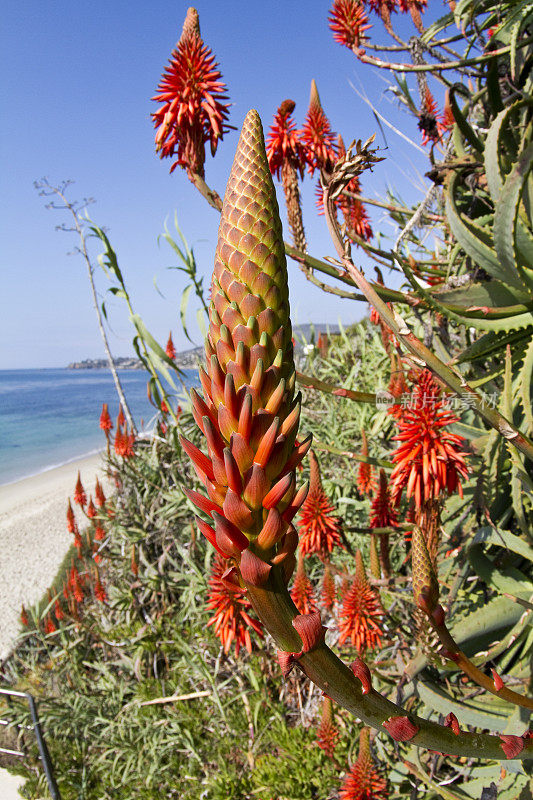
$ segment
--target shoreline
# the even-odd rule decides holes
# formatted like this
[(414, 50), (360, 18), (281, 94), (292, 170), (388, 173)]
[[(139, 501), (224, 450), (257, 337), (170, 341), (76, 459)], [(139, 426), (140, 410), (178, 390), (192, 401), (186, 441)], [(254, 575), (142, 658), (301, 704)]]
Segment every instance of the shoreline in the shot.
[[(106, 494), (111, 490), (103, 472), (103, 450), (94, 453), (0, 487), (0, 658), (5, 657), (15, 640), (20, 628), (20, 612), (22, 603), (30, 607), (40, 599), (52, 582), (65, 555), (72, 543), (72, 535), (67, 532), (65, 516), (68, 498), (72, 496), (77, 476), (79, 470), (87, 495), (93, 492), (96, 477), (103, 481)], [(74, 507), (80, 526), (86, 524), (85, 517)]]
[(75, 462), (82, 462), (105, 452), (105, 448), (99, 447), (78, 455), (74, 456), (58, 463), (48, 465), (37, 471), (6, 481), (0, 483), (0, 492), (3, 488), (12, 486), (15, 484), (31, 479), (36, 478), (43, 474), (69, 465)]

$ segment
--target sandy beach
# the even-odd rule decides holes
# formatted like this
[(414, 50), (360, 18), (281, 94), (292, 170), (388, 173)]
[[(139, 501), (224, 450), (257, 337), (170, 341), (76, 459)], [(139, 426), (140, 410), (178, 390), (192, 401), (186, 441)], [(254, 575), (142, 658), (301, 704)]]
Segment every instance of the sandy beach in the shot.
[[(79, 469), (86, 494), (93, 493), (96, 477), (100, 478), (107, 492), (107, 482), (103, 480), (102, 454), (95, 454), (16, 482), (0, 487), (0, 659), (8, 653), (20, 629), (20, 611), (22, 603), (29, 606), (39, 600), (52, 581), (72, 541), (72, 535), (67, 532), (65, 515), (68, 496), (72, 497)], [(24, 782), (19, 778), (0, 768), (0, 797), (4, 800), (16, 800), (21, 797), (18, 791)]]
[(102, 458), (99, 453), (61, 466), (11, 484), (0, 487), (0, 657), (5, 656), (18, 632), (21, 604), (30, 605), (38, 601), (52, 581), (72, 541), (72, 535), (67, 532), (65, 516), (68, 496), (72, 497), (78, 469), (87, 494), (93, 492), (96, 477), (103, 478), (101, 466)]

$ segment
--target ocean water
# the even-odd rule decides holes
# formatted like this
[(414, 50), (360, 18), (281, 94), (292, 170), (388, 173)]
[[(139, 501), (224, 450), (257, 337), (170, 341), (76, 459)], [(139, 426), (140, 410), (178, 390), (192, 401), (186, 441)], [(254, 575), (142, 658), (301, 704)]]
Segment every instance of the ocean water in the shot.
[[(0, 486), (44, 471), (97, 451), (105, 446), (105, 437), (98, 425), (103, 402), (107, 402), (113, 420), (118, 412), (118, 401), (111, 373), (107, 370), (34, 369), (30, 370), (0, 370)], [(155, 410), (147, 398), (147, 374), (144, 370), (132, 371), (120, 370), (119, 377), (139, 431), (143, 420), (145, 430), (152, 426)], [(198, 383), (195, 370), (185, 370), (185, 382), (189, 387)]]

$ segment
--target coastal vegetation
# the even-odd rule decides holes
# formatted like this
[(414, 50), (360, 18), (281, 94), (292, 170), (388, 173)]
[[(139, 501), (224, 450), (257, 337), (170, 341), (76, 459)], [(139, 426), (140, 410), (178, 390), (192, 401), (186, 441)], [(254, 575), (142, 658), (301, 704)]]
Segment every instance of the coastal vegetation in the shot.
[[(188, 281), (179, 312), (185, 328), (187, 303), (194, 296), (208, 328), (198, 390), (183, 398), (172, 334), (164, 347), (155, 340), (135, 312), (114, 249), (103, 229), (94, 225), (111, 291), (128, 304), (156, 418), (151, 438), (138, 438), (122, 411), (114, 421), (103, 407), (99, 425), (107, 443), (106, 471), (115, 488), (108, 497), (100, 484), (89, 498), (80, 475), (65, 514), (73, 545), (46, 597), (35, 608), (22, 608), (22, 632), (2, 668), (3, 681), (36, 697), (63, 800), (137, 797), (223, 800), (372, 800), (417, 798), (526, 800), (531, 797), (532, 621), (533, 419), (531, 401), (533, 354), (531, 35), (533, 4), (518, 0), (449, 3), (442, 18), (424, 27), (425, 0), (334, 0), (328, 19), (335, 41), (390, 77), (390, 90), (411, 114), (428, 156), (428, 191), (411, 207), (393, 192), (376, 202), (364, 196), (362, 186), (385, 159), (372, 140), (346, 145), (334, 134), (314, 81), (303, 127), (297, 129), (292, 100), (281, 102), (266, 138), (257, 111), (245, 117), (224, 199), (206, 183), (205, 147), (214, 155), (229, 130), (229, 104), (220, 70), (200, 33), (198, 13), (191, 9), (157, 91), (156, 152), (184, 172), (222, 219), (209, 298), (184, 235), (166, 236)], [(286, 255), (321, 291), (369, 303), (370, 316), (352, 326), (292, 340)], [(318, 206), (328, 226), (335, 256), (322, 260), (309, 254), (298, 188), (305, 172), (318, 177)], [(25, 705), (14, 700), (2, 713), (30, 755), (17, 769), (26, 779), (26, 797), (44, 797), (46, 789)], [(284, 243), (272, 175), (280, 180), (292, 243)], [(386, 212), (394, 233), (389, 241), (369, 212), (372, 203)], [(376, 278), (370, 281), (357, 264), (362, 251), (374, 259)]]

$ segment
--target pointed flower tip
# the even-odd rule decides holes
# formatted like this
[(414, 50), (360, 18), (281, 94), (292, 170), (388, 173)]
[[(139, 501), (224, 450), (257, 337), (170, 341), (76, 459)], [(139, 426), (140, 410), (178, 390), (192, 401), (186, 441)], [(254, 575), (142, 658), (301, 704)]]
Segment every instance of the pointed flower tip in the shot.
[(322, 108), (317, 86), (316, 82), (313, 78), (311, 81), (311, 85), (309, 103), (309, 108)]
[(189, 7), (185, 19), (180, 40), (181, 43), (193, 35), (200, 36), (199, 12), (193, 7)]

